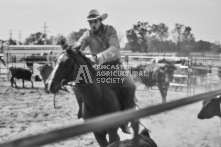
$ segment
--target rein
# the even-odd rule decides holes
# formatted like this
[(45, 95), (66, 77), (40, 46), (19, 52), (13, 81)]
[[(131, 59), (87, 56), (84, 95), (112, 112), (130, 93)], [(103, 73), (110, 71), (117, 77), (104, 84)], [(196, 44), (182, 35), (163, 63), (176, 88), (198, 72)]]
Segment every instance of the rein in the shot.
[(220, 104), (220, 127), (221, 125), (221, 102)]

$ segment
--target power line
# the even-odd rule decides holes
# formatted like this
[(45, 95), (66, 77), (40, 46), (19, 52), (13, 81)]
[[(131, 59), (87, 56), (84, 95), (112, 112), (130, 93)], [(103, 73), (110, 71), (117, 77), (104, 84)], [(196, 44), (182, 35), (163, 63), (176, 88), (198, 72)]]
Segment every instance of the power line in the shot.
[(220, 35), (221, 33), (221, 32), (197, 32), (197, 31), (194, 33), (205, 34), (218, 35)]

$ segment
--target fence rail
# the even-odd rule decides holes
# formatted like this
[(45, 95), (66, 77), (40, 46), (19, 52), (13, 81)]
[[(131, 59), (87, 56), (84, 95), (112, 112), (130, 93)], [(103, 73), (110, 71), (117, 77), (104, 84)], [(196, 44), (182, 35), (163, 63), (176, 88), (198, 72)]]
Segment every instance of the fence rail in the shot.
[(212, 98), (218, 95), (221, 95), (221, 89), (219, 90), (213, 91), (206, 93), (196, 95), (169, 102), (165, 104), (161, 104), (144, 108), (143, 108), (139, 110), (130, 110), (122, 112), (113, 113), (108, 115), (97, 117), (86, 121), (86, 122), (82, 123), (72, 126), (48, 132), (19, 139), (9, 142), (1, 144), (0, 143), (0, 147), (26, 147), (39, 146), (63, 140), (85, 134), (91, 132), (93, 132), (105, 130), (108, 128), (121, 125), (125, 123), (125, 121), (130, 121), (138, 119), (144, 117), (157, 114), (166, 111), (170, 110), (193, 103), (198, 101)]

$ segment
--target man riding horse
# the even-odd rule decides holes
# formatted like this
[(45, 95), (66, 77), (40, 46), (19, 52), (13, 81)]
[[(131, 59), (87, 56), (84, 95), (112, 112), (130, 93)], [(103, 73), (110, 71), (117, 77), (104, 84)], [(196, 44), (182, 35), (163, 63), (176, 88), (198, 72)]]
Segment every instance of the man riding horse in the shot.
[[(122, 64), (120, 60), (120, 48), (117, 33), (114, 27), (113, 27), (109, 25), (104, 25), (102, 21), (106, 19), (108, 15), (106, 14), (100, 15), (98, 11), (94, 9), (92, 9), (89, 13), (87, 18), (87, 22), (88, 20), (90, 26), (90, 30), (86, 31), (81, 37), (76, 44), (74, 48), (78, 49), (83, 51), (88, 45), (93, 56), (93, 59), (98, 65), (107, 67), (114, 66), (122, 67)], [(120, 94), (121, 109), (123, 110), (130, 109), (135, 107), (135, 101), (134, 103), (135, 95), (135, 87), (136, 89), (134, 82), (131, 77), (123, 75), (124, 76), (117, 76), (125, 79), (123, 81), (118, 81), (118, 83), (108, 84), (114, 89), (117, 94)], [(123, 132), (128, 133), (129, 133), (129, 129), (127, 125), (123, 125), (125, 126), (121, 127)], [(114, 68), (116, 69), (111, 69), (112, 73), (114, 71), (121, 71), (126, 72), (126, 69), (122, 68)], [(79, 111), (81, 111), (81, 100), (78, 101), (80, 107)], [(113, 75), (111, 76), (106, 76), (109, 78), (115, 78)], [(81, 112), (77, 114), (81, 117)]]

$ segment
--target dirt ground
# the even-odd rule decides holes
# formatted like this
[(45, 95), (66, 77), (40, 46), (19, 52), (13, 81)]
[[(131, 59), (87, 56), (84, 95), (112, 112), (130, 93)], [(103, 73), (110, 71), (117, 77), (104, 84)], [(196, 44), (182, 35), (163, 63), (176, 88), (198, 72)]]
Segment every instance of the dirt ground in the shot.
[[(84, 121), (77, 119), (77, 113), (78, 107), (73, 93), (60, 92), (57, 96), (57, 104), (63, 107), (60, 109), (53, 109), (53, 95), (45, 94), (43, 87), (43, 83), (39, 82), (34, 83), (35, 88), (32, 89), (30, 83), (26, 81), (26, 88), (12, 88), (9, 82), (0, 79), (0, 143), (1, 143), (25, 136), (43, 132), (75, 124)], [(191, 105), (156, 115), (151, 116), (141, 120), (146, 127), (151, 130), (151, 136), (155, 141), (159, 147), (221, 147), (221, 123), (218, 117), (206, 120), (201, 120), (197, 119), (197, 115), (202, 105), (200, 102)], [(48, 145), (44, 147), (97, 147), (98, 145), (95, 140), (93, 135), (90, 133), (85, 135)], [(138, 100), (138, 105), (142, 107), (153, 105), (161, 103), (161, 97), (159, 92), (155, 87), (154, 89), (145, 91), (143, 86), (139, 85), (136, 93)], [(186, 96), (186, 91), (176, 92), (171, 88), (167, 95), (168, 101), (179, 99)], [(122, 139), (130, 138), (133, 136), (123, 134), (119, 129), (119, 133)], [(17, 86), (21, 87), (21, 81), (19, 81)]]

